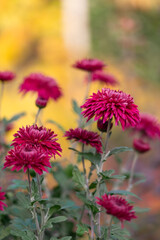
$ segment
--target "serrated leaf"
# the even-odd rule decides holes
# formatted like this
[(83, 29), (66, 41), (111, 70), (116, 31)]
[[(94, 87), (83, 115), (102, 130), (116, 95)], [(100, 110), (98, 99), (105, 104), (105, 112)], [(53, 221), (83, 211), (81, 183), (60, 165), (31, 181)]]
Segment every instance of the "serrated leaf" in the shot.
[(67, 220), (68, 219), (64, 216), (57, 216), (59, 217), (55, 217), (48, 220), (42, 228), (43, 231), (45, 228), (51, 228), (54, 226), (51, 224), (63, 222)]
[(28, 208), (30, 206), (30, 202), (29, 197), (25, 195), (25, 194), (21, 192), (17, 192), (16, 196), (18, 199), (20, 205), (26, 208)]
[(77, 166), (74, 166), (72, 174), (73, 174), (73, 177), (72, 178), (74, 182), (75, 182), (78, 187), (86, 189), (85, 188), (85, 179), (81, 172), (80, 171)]
[(108, 157), (112, 155), (113, 155), (124, 152), (129, 151), (133, 151), (133, 148), (125, 147), (115, 147), (117, 148), (113, 148), (112, 151), (111, 149), (108, 155)]
[(51, 207), (50, 207), (48, 215), (51, 216), (52, 216), (53, 213), (58, 212), (61, 208), (61, 206), (59, 205), (55, 205)]
[(107, 170), (100, 173), (103, 177), (108, 178), (112, 177), (110, 176), (116, 171), (112, 169), (108, 170)]
[(36, 238), (35, 239), (34, 234), (27, 230), (26, 232), (25, 230), (23, 231), (11, 230), (11, 234), (14, 236), (21, 237), (22, 239), (23, 240), (35, 240)]
[(123, 228), (123, 230), (119, 225), (115, 224), (112, 224), (111, 229), (111, 233), (110, 238), (114, 240), (129, 240), (130, 234), (127, 230)]
[(73, 99), (72, 102), (72, 106), (73, 110), (76, 114), (81, 115), (81, 109), (78, 105), (77, 101)]
[(131, 192), (124, 190), (113, 190), (111, 191), (110, 191), (106, 194), (115, 195), (123, 195), (125, 196), (129, 195), (139, 199), (140, 200), (142, 199), (135, 194)]
[(67, 236), (60, 238), (60, 240), (71, 240), (73, 238), (70, 236)]
[(55, 125), (63, 132), (65, 132), (66, 131), (63, 126), (56, 122), (57, 121), (51, 120), (47, 120), (47, 122)]
[(94, 216), (99, 212), (99, 210), (97, 206), (92, 202), (88, 200), (88, 201), (85, 202), (85, 205), (90, 209)]
[(84, 233), (88, 232), (88, 226), (85, 224), (77, 224), (77, 230), (76, 231), (77, 235), (82, 236), (84, 235)]

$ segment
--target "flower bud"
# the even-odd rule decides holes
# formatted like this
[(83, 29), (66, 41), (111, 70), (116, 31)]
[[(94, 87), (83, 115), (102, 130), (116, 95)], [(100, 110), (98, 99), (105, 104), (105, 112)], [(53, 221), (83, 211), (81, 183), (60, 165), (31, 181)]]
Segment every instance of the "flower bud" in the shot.
[[(97, 127), (99, 130), (99, 131), (103, 132), (107, 132), (108, 124), (109, 121), (107, 121), (104, 123), (103, 124), (103, 119), (98, 119), (97, 123)], [(112, 121), (110, 125), (110, 131), (112, 129), (113, 125)]]
[(138, 152), (140, 153), (144, 153), (150, 150), (150, 145), (142, 140), (143, 139), (134, 139), (133, 144), (134, 149)]
[(45, 108), (47, 104), (48, 100), (41, 97), (38, 97), (36, 101), (36, 106), (40, 108)]

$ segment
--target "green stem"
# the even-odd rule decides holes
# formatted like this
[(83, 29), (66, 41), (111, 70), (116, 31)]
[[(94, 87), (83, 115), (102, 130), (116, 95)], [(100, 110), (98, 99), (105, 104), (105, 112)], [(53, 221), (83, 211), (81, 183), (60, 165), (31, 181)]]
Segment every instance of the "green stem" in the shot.
[[(85, 186), (86, 184), (85, 189), (86, 193), (86, 197), (88, 200), (92, 200), (90, 198), (89, 185), (87, 175), (86, 173), (85, 160), (82, 154), (82, 161), (83, 169), (85, 180)], [(94, 224), (92, 211), (90, 211), (91, 221), (90, 219), (91, 223), (91, 239), (94, 240)], [(82, 144), (82, 153), (84, 153), (84, 144)], [(82, 213), (81, 215), (81, 219), (83, 217)]]
[(41, 108), (38, 108), (38, 109), (35, 119), (35, 123), (33, 124), (36, 124), (38, 120), (39, 115), (41, 110)]
[[(97, 181), (98, 179), (97, 188), (97, 196), (100, 197), (100, 183), (102, 178), (100, 174), (103, 170), (104, 159), (105, 160), (107, 156), (106, 152), (107, 154), (107, 150), (109, 137), (111, 122), (113, 120), (109, 119), (108, 124), (106, 138), (104, 147), (104, 151), (101, 157), (101, 159), (99, 167), (97, 167), (97, 173), (98, 177)], [(98, 233), (100, 239), (101, 237), (101, 212), (99, 212), (97, 218), (98, 226)], [(101, 210), (101, 207), (99, 207), (99, 211)]]
[(108, 227), (107, 236), (107, 240), (110, 240), (111, 230), (112, 223), (113, 217), (111, 217), (110, 222)]
[[(33, 216), (35, 220), (37, 234), (37, 238), (38, 240), (42, 240), (40, 234), (40, 229), (37, 215), (34, 204), (33, 206)], [(31, 199), (32, 197), (31, 186), (30, 173), (28, 168), (27, 172), (29, 187), (29, 191), (30, 201), (33, 201)]]
[(129, 179), (127, 191), (130, 191), (132, 189), (133, 185), (132, 183), (133, 181), (134, 172), (137, 160), (138, 160), (138, 154), (136, 151), (132, 162), (130, 174), (130, 178)]

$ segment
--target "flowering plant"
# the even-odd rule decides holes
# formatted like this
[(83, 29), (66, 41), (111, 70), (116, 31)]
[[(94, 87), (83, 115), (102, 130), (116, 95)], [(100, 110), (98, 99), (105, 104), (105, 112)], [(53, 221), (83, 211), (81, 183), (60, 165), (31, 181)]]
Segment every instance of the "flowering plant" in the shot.
[[(40, 112), (47, 107), (47, 103), (49, 99), (57, 100), (62, 95), (62, 91), (56, 81), (52, 78), (39, 73), (33, 73), (26, 77), (20, 87), (20, 91), (26, 93), (30, 91), (36, 92), (38, 96), (36, 103), (38, 110), (33, 125), (22, 126), (15, 134), (10, 146), (5, 144), (5, 138), (1, 138), (1, 144), (5, 151), (1, 150), (4, 160), (1, 172), (6, 174), (11, 171), (15, 174), (17, 179), (13, 179), (12, 184), (3, 192), (0, 186), (0, 220), (2, 227), (0, 227), (1, 234), (0, 239), (45, 240), (66, 240), (83, 238), (94, 240), (130, 240), (130, 234), (126, 227), (126, 223), (134, 221), (138, 216), (135, 205), (135, 199), (139, 198), (136, 194), (130, 191), (139, 183), (134, 176), (135, 166), (139, 155), (150, 150), (148, 139), (153, 139), (160, 136), (160, 129), (158, 121), (151, 117), (144, 115), (140, 115), (138, 108), (132, 96), (120, 90), (115, 90), (105, 87), (89, 96), (89, 87), (95, 80), (99, 80), (101, 83), (114, 85), (119, 82), (114, 78), (101, 71), (106, 66), (102, 61), (95, 59), (85, 59), (75, 63), (73, 67), (88, 72), (87, 90), (84, 102), (80, 107), (75, 99), (72, 103), (73, 109), (78, 118), (77, 127), (66, 130), (58, 123), (52, 120), (47, 120), (63, 132), (63, 136), (66, 141), (71, 141), (70, 151), (74, 152), (74, 162), (63, 167), (60, 160), (56, 160), (57, 156), (61, 158), (62, 153), (61, 140), (53, 130), (47, 128), (43, 125), (40, 126)], [(110, 140), (112, 133), (115, 129), (115, 125), (119, 125), (124, 130), (129, 129), (133, 132), (140, 135), (133, 142), (133, 148), (125, 147), (117, 147), (110, 149)], [(124, 152), (133, 152), (134, 155), (128, 176), (121, 171), (116, 175), (114, 169), (108, 169), (108, 160), (118, 156)], [(2, 132), (5, 136), (7, 126), (25, 114), (23, 113), (14, 116), (11, 120), (1, 119), (1, 126)], [(46, 171), (56, 180), (57, 185), (50, 190), (46, 181)], [(94, 122), (96, 122), (96, 128)]]

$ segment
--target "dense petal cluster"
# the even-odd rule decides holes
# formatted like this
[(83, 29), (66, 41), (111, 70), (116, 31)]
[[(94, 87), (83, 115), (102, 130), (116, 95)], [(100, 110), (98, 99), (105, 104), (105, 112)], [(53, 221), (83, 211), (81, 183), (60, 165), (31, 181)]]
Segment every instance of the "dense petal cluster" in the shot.
[(20, 86), (20, 91), (24, 93), (26, 93), (29, 91), (33, 91), (38, 93), (38, 96), (44, 99), (48, 99), (51, 98), (55, 100), (57, 100), (62, 94), (61, 90), (56, 81), (52, 78), (44, 75), (40, 73), (31, 73), (29, 76), (25, 77), (23, 82)]
[(50, 160), (50, 157), (40, 150), (39, 151), (35, 149), (35, 147), (30, 145), (27, 145), (23, 146), (17, 146), (9, 151), (7, 156), (6, 156), (4, 165), (4, 169), (12, 166), (12, 171), (16, 170), (18, 171), (22, 169), (22, 167), (25, 173), (27, 170), (28, 169), (34, 169), (35, 171), (36, 172), (41, 175), (43, 172), (44, 171), (48, 172), (47, 167), (51, 167), (49, 160)]
[(133, 131), (137, 131), (138, 132), (143, 136), (153, 139), (158, 138), (160, 138), (160, 124), (157, 119), (153, 116), (149, 114), (142, 114), (140, 115), (141, 119), (141, 120), (138, 125), (136, 125), (133, 129)]
[(100, 153), (102, 152), (102, 146), (100, 137), (97, 133), (83, 129), (79, 128), (75, 128), (77, 129), (71, 129), (68, 131), (66, 131), (64, 136), (67, 137), (67, 140), (72, 140), (76, 141), (81, 142), (87, 145), (91, 145), (92, 147), (96, 148), (97, 152)]
[(93, 71), (92, 78), (91, 80), (93, 81), (97, 81), (111, 85), (111, 86), (115, 86), (117, 83), (118, 85), (118, 83), (114, 76), (104, 73), (106, 72), (100, 71), (95, 71), (94, 73)]
[(85, 109), (82, 113), (84, 117), (87, 117), (87, 121), (94, 117), (95, 121), (101, 118), (103, 118), (103, 123), (110, 119), (115, 118), (115, 124), (118, 125), (120, 121), (122, 128), (123, 129), (130, 126), (134, 127), (140, 121), (139, 110), (137, 109), (137, 105), (135, 105), (132, 97), (122, 91), (118, 90), (119, 91), (108, 89), (110, 88), (103, 88), (102, 91), (99, 91), (88, 98), (85, 103), (80, 107)]
[(105, 66), (105, 64), (101, 61), (97, 59), (84, 59), (79, 61), (78, 61), (72, 66), (75, 68), (77, 68), (85, 71), (92, 72), (98, 70), (102, 70)]
[(0, 186), (0, 211), (4, 211), (4, 206), (6, 206), (7, 208), (7, 205), (1, 200), (5, 200), (5, 195), (4, 197), (5, 193), (6, 192), (1, 192), (2, 188)]
[(142, 139), (134, 139), (133, 144), (134, 149), (138, 152), (140, 153), (144, 153), (150, 150), (150, 146), (149, 143), (146, 142)]
[(0, 81), (5, 82), (6, 81), (10, 81), (14, 79), (15, 78), (15, 74), (13, 72), (7, 71), (3, 71), (5, 72), (0, 72)]
[(54, 156), (58, 154), (60, 157), (60, 152), (62, 152), (62, 150), (60, 144), (56, 141), (59, 140), (55, 137), (57, 136), (51, 129), (47, 129), (44, 127), (43, 126), (39, 127), (36, 125), (31, 125), (33, 126), (28, 126), (20, 128), (14, 136), (15, 137), (13, 141), (12, 146), (24, 146), (27, 144), (35, 146), (38, 149), (49, 155)]
[(109, 214), (116, 217), (122, 222), (125, 220), (126, 221), (130, 221), (132, 219), (136, 218), (135, 213), (133, 209), (133, 206), (131, 205), (124, 199), (122, 197), (110, 195), (105, 194), (101, 197), (103, 198), (96, 198), (97, 200), (97, 204), (105, 208), (107, 214)]

